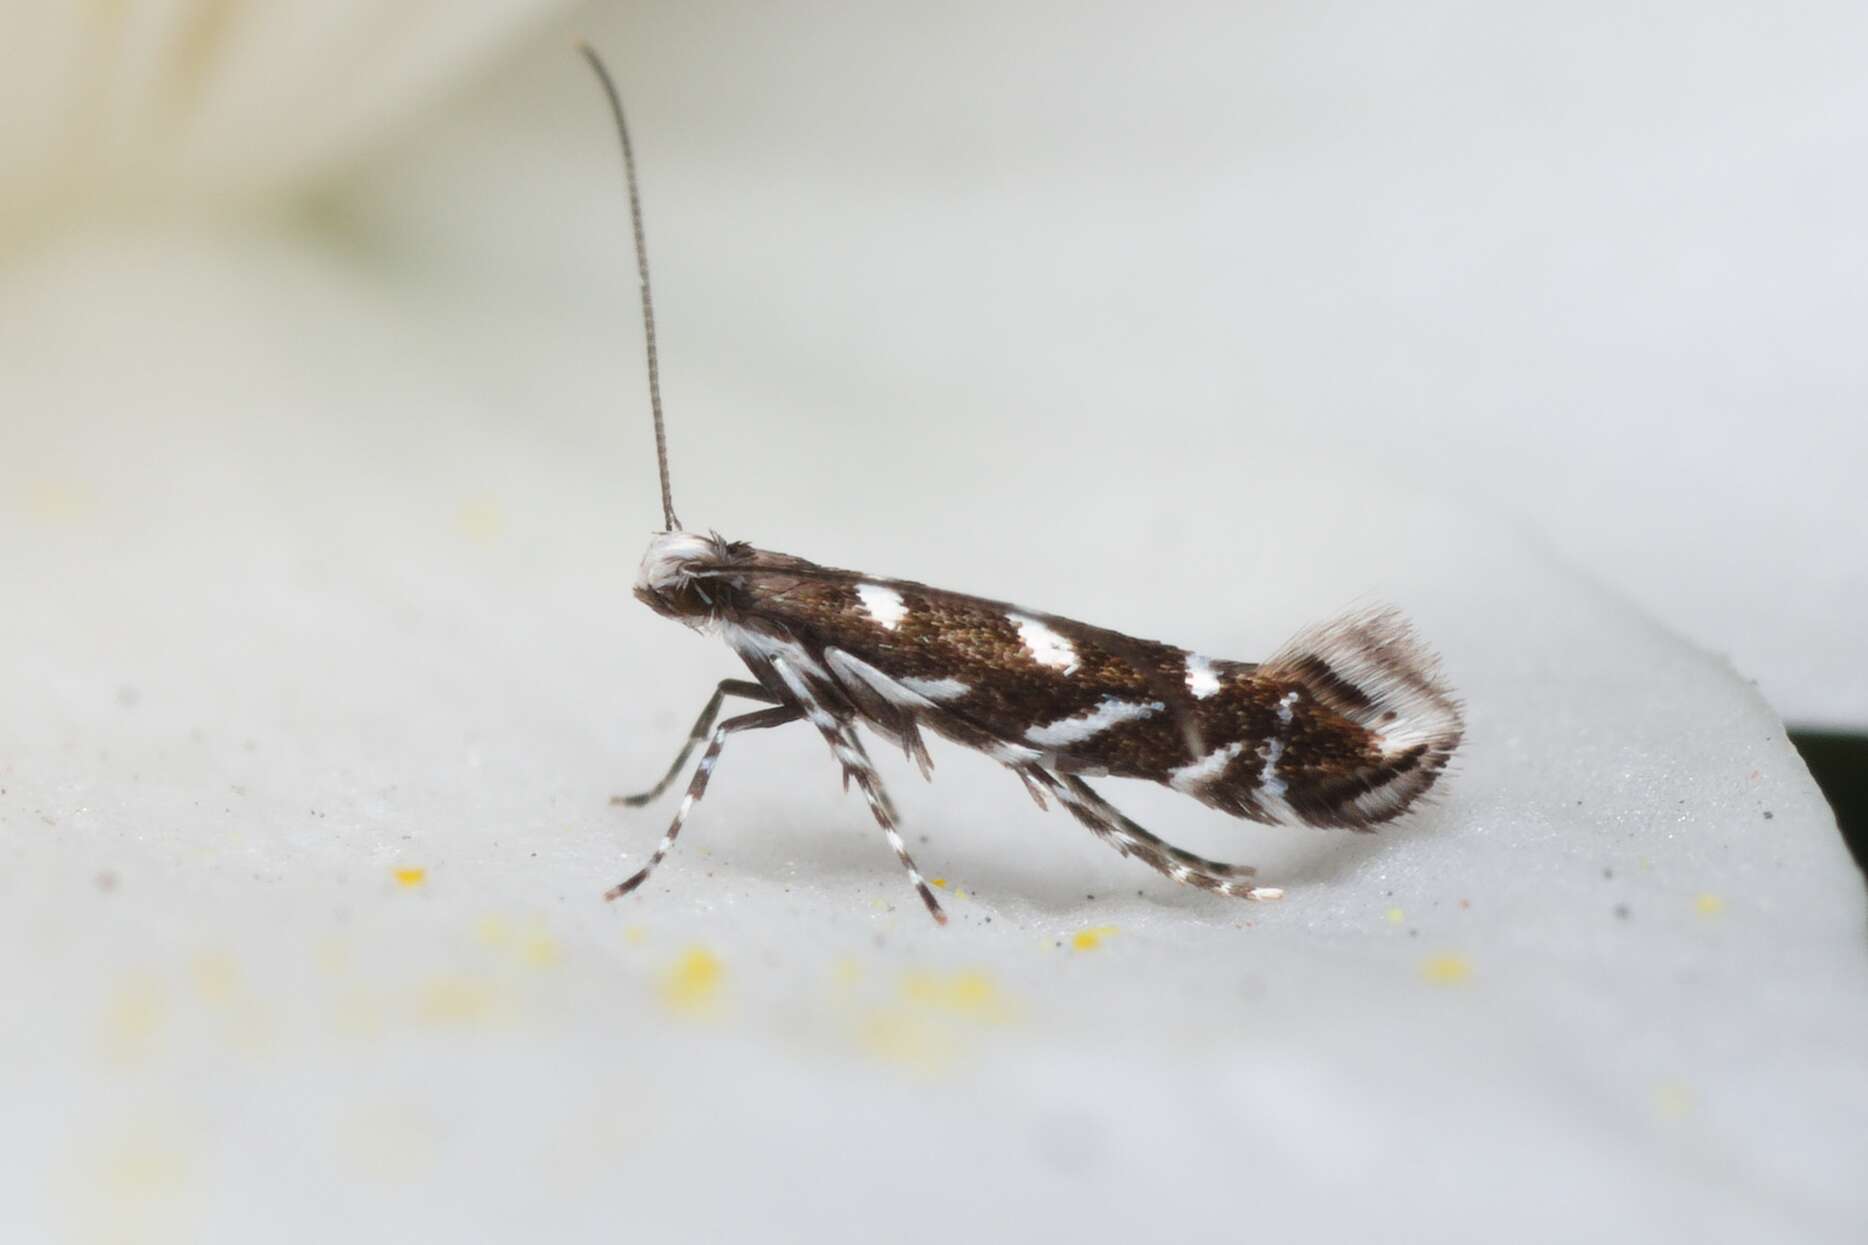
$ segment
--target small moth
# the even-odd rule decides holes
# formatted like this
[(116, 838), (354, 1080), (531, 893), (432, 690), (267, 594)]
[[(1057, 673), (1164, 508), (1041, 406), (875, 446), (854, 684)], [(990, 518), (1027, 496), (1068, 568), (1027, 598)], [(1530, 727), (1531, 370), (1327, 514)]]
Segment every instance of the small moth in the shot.
[[(622, 143), (639, 277), (664, 525), (651, 539), (633, 590), (656, 613), (723, 639), (754, 677), (719, 682), (666, 775), (647, 792), (613, 798), (615, 805), (642, 806), (666, 791), (704, 740), (704, 750), (667, 832), (643, 868), (604, 895), (613, 900), (638, 888), (669, 853), (733, 735), (803, 721), (822, 735), (849, 785), (854, 782), (932, 917), (943, 924), (947, 917), (903, 844), (894, 808), (855, 728), (862, 726), (902, 749), (927, 777), (932, 771), (923, 728), (994, 759), (1016, 774), (1041, 809), (1053, 797), (1099, 839), (1178, 882), (1248, 900), (1281, 899), (1282, 890), (1256, 885), (1253, 867), (1204, 859), (1165, 843), (1106, 802), (1084, 779), (1101, 776), (1154, 780), (1230, 815), (1266, 823), (1367, 830), (1404, 814), (1432, 787), (1463, 738), (1462, 714), (1433, 657), (1393, 609), (1358, 612), (1303, 632), (1263, 664), (1223, 660), (1006, 603), (831, 567), (683, 528), (672, 507), (646, 252), (633, 152), (617, 90), (598, 56), (583, 46), (611, 105)], [(728, 696), (764, 706), (715, 724)]]

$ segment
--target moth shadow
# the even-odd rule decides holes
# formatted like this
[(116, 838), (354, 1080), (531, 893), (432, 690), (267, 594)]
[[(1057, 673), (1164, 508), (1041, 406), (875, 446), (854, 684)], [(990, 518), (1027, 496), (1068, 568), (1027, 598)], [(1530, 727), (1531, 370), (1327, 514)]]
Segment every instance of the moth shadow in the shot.
[[(931, 825), (909, 835), (909, 845), (925, 875), (946, 884), (936, 890), (950, 913), (969, 903), (1014, 919), (1021, 913), (1043, 920), (1094, 920), (1105, 914), (1111, 899), (1128, 898), (1202, 919), (1231, 918), (1258, 906), (1177, 883), (1131, 858), (1124, 859), (1085, 834), (1080, 844), (1061, 850), (1056, 842), (1042, 842), (1016, 852), (1000, 851), (953, 827)], [(795, 826), (786, 833), (783, 847), (746, 844), (716, 860), (715, 866), (767, 884), (807, 886), (827, 893), (852, 895), (864, 903), (878, 899), (897, 907), (920, 907), (904, 873), (878, 832), (821, 821)], [(1290, 830), (1291, 836), (1321, 836), (1262, 850), (1247, 847), (1223, 854), (1256, 867), (1264, 884), (1298, 892), (1354, 876), (1389, 846), (1393, 836)]]
[[(1307, 891), (1341, 888), (1368, 874), (1378, 860), (1428, 838), (1445, 827), (1436, 819), (1386, 827), (1374, 832), (1266, 826), (1215, 816), (1209, 825), (1204, 817), (1191, 833), (1171, 835), (1174, 845), (1223, 862), (1254, 867), (1260, 885), (1283, 889), (1298, 900)], [(1053, 916), (1095, 912), (1095, 902), (1113, 895), (1130, 895), (1160, 909), (1175, 908), (1205, 918), (1236, 918), (1241, 909), (1250, 910), (1260, 905), (1211, 893), (1167, 878), (1131, 857), (1126, 859), (1085, 835), (1085, 843), (1052, 869), (996, 854), (970, 861), (966, 873), (979, 890)]]
[[(954, 915), (970, 903), (989, 913), (1071, 921), (1101, 917), (1114, 897), (1138, 899), (1153, 907), (1177, 909), (1203, 920), (1230, 919), (1260, 906), (1180, 884), (1100, 843), (1060, 809), (1004, 809), (998, 791), (961, 811), (910, 810), (903, 829), (911, 855)], [(1123, 805), (1177, 846), (1218, 860), (1254, 866), (1262, 886), (1282, 888), (1298, 899), (1306, 889), (1336, 887), (1368, 871), (1374, 859), (1445, 828), (1443, 818), (1422, 818), (1369, 833), (1267, 826), (1236, 820), (1210, 810), (1187, 810), (1179, 794), (1123, 783), (1111, 784)], [(710, 869), (755, 885), (847, 896), (866, 907), (878, 900), (896, 908), (921, 906), (881, 832), (858, 806), (838, 813), (799, 813), (759, 834), (708, 851)]]
[(1336, 882), (1360, 872), (1368, 862), (1394, 849), (1398, 831), (1364, 833), (1336, 830), (1295, 830), (1292, 834), (1305, 836), (1305, 841), (1287, 845), (1281, 844), (1266, 855), (1258, 866), (1266, 884), (1293, 889)]

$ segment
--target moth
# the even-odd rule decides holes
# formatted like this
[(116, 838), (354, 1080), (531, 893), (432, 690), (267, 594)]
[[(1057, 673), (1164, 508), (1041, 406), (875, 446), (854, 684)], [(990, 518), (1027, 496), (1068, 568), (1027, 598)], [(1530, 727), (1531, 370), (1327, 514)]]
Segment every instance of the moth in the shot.
[[(1463, 738), (1462, 710), (1428, 651), (1397, 611), (1361, 611), (1303, 632), (1263, 664), (1224, 660), (1026, 608), (902, 580), (838, 569), (683, 527), (672, 505), (649, 280), (634, 156), (618, 92), (599, 57), (583, 46), (610, 103), (622, 144), (639, 278), (664, 526), (649, 542), (633, 593), (658, 614), (724, 640), (753, 677), (719, 682), (665, 776), (649, 790), (611, 802), (640, 807), (667, 791), (704, 740), (705, 746), (672, 823), (644, 867), (604, 894), (614, 900), (640, 887), (666, 857), (707, 787), (731, 736), (803, 722), (820, 734), (841, 769), (844, 788), (856, 785), (921, 900), (937, 923), (947, 918), (903, 842), (895, 809), (857, 731), (861, 727), (900, 749), (928, 777), (932, 766), (923, 731), (983, 753), (1014, 773), (1042, 809), (1053, 798), (1097, 838), (1180, 883), (1252, 901), (1282, 898), (1282, 890), (1258, 885), (1253, 867), (1202, 858), (1168, 844), (1115, 809), (1085, 779), (1106, 776), (1158, 782), (1225, 813), (1257, 822), (1366, 831), (1407, 813), (1433, 787)], [(762, 706), (718, 722), (728, 697)]]

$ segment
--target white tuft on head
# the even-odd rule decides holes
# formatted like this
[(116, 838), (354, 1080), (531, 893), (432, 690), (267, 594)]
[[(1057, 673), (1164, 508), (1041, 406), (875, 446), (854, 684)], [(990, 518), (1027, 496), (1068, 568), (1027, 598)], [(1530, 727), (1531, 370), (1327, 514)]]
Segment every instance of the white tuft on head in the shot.
[(653, 537), (640, 565), (636, 587), (662, 593), (682, 586), (690, 576), (690, 569), (694, 564), (711, 560), (718, 556), (717, 544), (708, 537), (680, 531), (657, 533)]

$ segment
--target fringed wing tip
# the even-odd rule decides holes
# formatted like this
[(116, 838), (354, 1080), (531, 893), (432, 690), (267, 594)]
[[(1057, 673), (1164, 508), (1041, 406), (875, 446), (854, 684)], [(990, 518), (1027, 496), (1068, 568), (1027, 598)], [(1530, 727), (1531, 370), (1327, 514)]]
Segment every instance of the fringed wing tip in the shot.
[(1311, 792), (1291, 791), (1291, 803), (1311, 823), (1365, 829), (1403, 814), (1431, 789), (1461, 743), (1465, 728), (1462, 706), (1444, 679), (1439, 661), (1398, 608), (1385, 606), (1356, 610), (1299, 633), (1258, 670), (1259, 677), (1300, 685), (1324, 706), (1368, 731), (1383, 760), (1370, 768), (1321, 783)]

